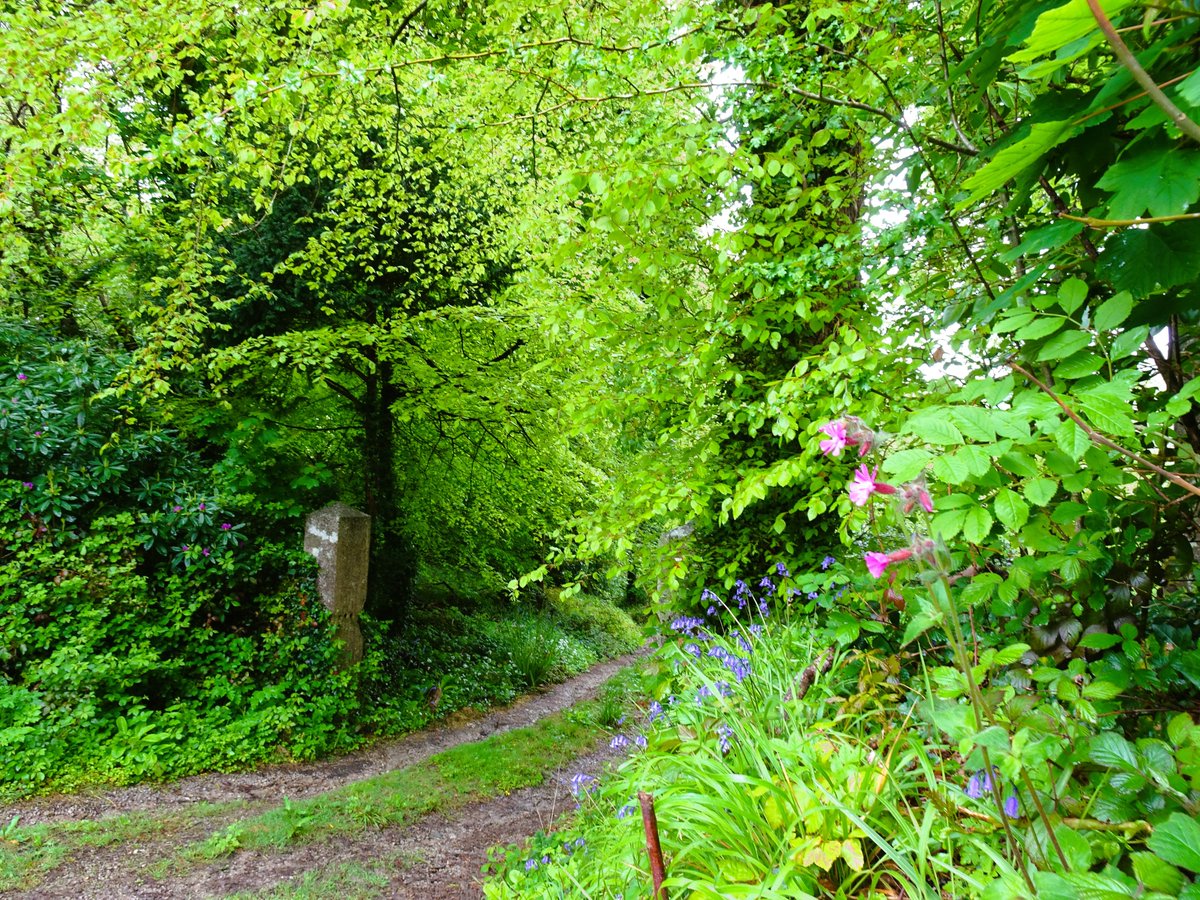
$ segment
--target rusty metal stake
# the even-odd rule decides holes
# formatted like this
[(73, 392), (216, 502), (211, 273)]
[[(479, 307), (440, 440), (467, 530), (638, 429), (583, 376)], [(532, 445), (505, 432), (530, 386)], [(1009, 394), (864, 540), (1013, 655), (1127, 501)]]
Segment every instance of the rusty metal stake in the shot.
[(646, 843), (650, 861), (654, 890), (653, 896), (654, 900), (668, 900), (668, 894), (663, 885), (665, 877), (665, 869), (659, 836), (653, 796), (643, 791), (639, 791), (637, 795), (641, 809), (646, 839)]

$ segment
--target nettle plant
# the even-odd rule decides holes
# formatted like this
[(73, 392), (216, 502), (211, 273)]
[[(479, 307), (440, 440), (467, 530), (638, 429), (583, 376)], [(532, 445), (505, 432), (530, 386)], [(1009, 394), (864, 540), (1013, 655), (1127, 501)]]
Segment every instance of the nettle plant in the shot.
[[(850, 541), (859, 540), (864, 568), (882, 583), (883, 607), (905, 613), (904, 646), (928, 636), (935, 650), (948, 650), (952, 665), (923, 666), (924, 692), (915, 711), (930, 728), (926, 740), (942, 743), (962, 761), (962, 783), (943, 785), (932, 801), (951, 815), (989, 823), (1002, 838), (1012, 868), (988, 889), (988, 896), (1092, 896), (1094, 891), (1188, 897), (1200, 896), (1194, 847), (1200, 846), (1200, 771), (1193, 748), (1197, 728), (1187, 714), (1176, 715), (1167, 726), (1167, 742), (1153, 736), (1131, 742), (1119, 732), (1100, 729), (1124, 713), (1118, 697), (1128, 689), (1163, 687), (1148, 671), (1160, 646), (1141, 632), (1147, 620), (1112, 619), (1105, 577), (1115, 571), (1109, 506), (1134, 480), (1098, 447), (1106, 440), (1057, 398), (1042, 391), (1068, 417), (1054, 429), (1046, 427), (1050, 409), (1021, 395), (1006, 409), (962, 405), (923, 412), (909, 419), (904, 434), (925, 437), (947, 451), (916, 445), (883, 454), (892, 441), (852, 416), (821, 426), (820, 451), (834, 459), (855, 448), (863, 458), (846, 485), (844, 531)], [(902, 477), (894, 484), (880, 479), (880, 467)], [(931, 487), (924, 476), (928, 465), (941, 483)], [(1116, 491), (1087, 491), (1094, 479)], [(1069, 496), (1057, 506), (1050, 503), (1060, 489)], [(995, 392), (1012, 391), (1011, 377)], [(1049, 439), (1055, 449), (1035, 446)]]

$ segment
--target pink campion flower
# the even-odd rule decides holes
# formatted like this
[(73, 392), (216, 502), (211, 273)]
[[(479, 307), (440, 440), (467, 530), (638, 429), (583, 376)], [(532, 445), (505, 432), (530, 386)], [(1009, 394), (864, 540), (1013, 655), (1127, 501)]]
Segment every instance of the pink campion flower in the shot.
[(25, 373), (18, 373), (15, 378), (19, 381), (26, 381), (28, 377)]
[(865, 425), (861, 419), (855, 416), (848, 416), (843, 420), (846, 436), (847, 445), (855, 445), (859, 447), (859, 456), (864, 456), (873, 448), (877, 440), (877, 434)]
[(934, 512), (934, 505), (923, 478), (919, 478), (902, 486), (901, 495), (903, 503), (902, 510), (905, 515), (910, 514), (918, 503), (924, 511), (931, 514)]
[(893, 486), (877, 481), (878, 467), (870, 472), (864, 463), (856, 471), (854, 480), (848, 485), (848, 492), (853, 503), (858, 506), (862, 506), (866, 504), (872, 493), (893, 494), (896, 490)]
[(819, 430), (829, 436), (826, 440), (822, 440), (819, 445), (821, 452), (829, 456), (839, 456), (847, 443), (847, 436), (843, 422), (839, 420), (823, 424)]
[(888, 554), (877, 552), (869, 552), (865, 554), (865, 560), (869, 573), (876, 578), (882, 577), (885, 573), (890, 564), (899, 562), (909, 559), (912, 555), (912, 549), (902, 548)]

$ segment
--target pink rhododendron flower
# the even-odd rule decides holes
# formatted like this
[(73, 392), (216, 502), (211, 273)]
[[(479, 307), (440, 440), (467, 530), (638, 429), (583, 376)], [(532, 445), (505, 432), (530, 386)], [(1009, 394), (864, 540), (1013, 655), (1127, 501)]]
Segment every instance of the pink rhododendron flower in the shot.
[(821, 451), (825, 454), (831, 456), (839, 456), (846, 445), (846, 432), (843, 424), (840, 420), (821, 425), (820, 430), (829, 436), (826, 440), (822, 440), (819, 445)]
[(877, 481), (878, 467), (870, 472), (864, 463), (857, 469), (854, 479), (848, 487), (848, 492), (853, 503), (858, 506), (862, 506), (866, 504), (872, 493), (890, 494), (895, 493), (895, 488), (890, 485)]

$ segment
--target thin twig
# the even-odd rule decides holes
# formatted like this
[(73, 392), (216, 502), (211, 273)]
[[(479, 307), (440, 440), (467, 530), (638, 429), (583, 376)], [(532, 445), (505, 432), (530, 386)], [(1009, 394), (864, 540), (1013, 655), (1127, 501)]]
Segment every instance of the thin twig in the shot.
[(1166, 222), (1196, 219), (1200, 218), (1200, 212), (1186, 213), (1164, 216), (1141, 217), (1130, 219), (1120, 219), (1114, 220), (1075, 215), (1060, 211), (1056, 214), (1060, 218), (1083, 223), (1092, 228), (1106, 228), (1125, 227)]
[(1118, 444), (1089, 425), (1075, 412), (1049, 387), (1017, 363), (1010, 361), (1006, 364), (1015, 371), (1021, 374), (1049, 396), (1088, 437), (1092, 442), (1115, 451), (1136, 462), (1196, 496), (1200, 496), (1200, 488), (1183, 478), (1163, 468)]
[(1146, 92), (1154, 103), (1168, 115), (1182, 131), (1194, 140), (1200, 143), (1200, 126), (1192, 120), (1168, 98), (1155, 81), (1143, 68), (1114, 27), (1099, 4), (1099, 0), (1086, 0), (1096, 22), (1121, 63), (1127, 68), (1134, 79)]

